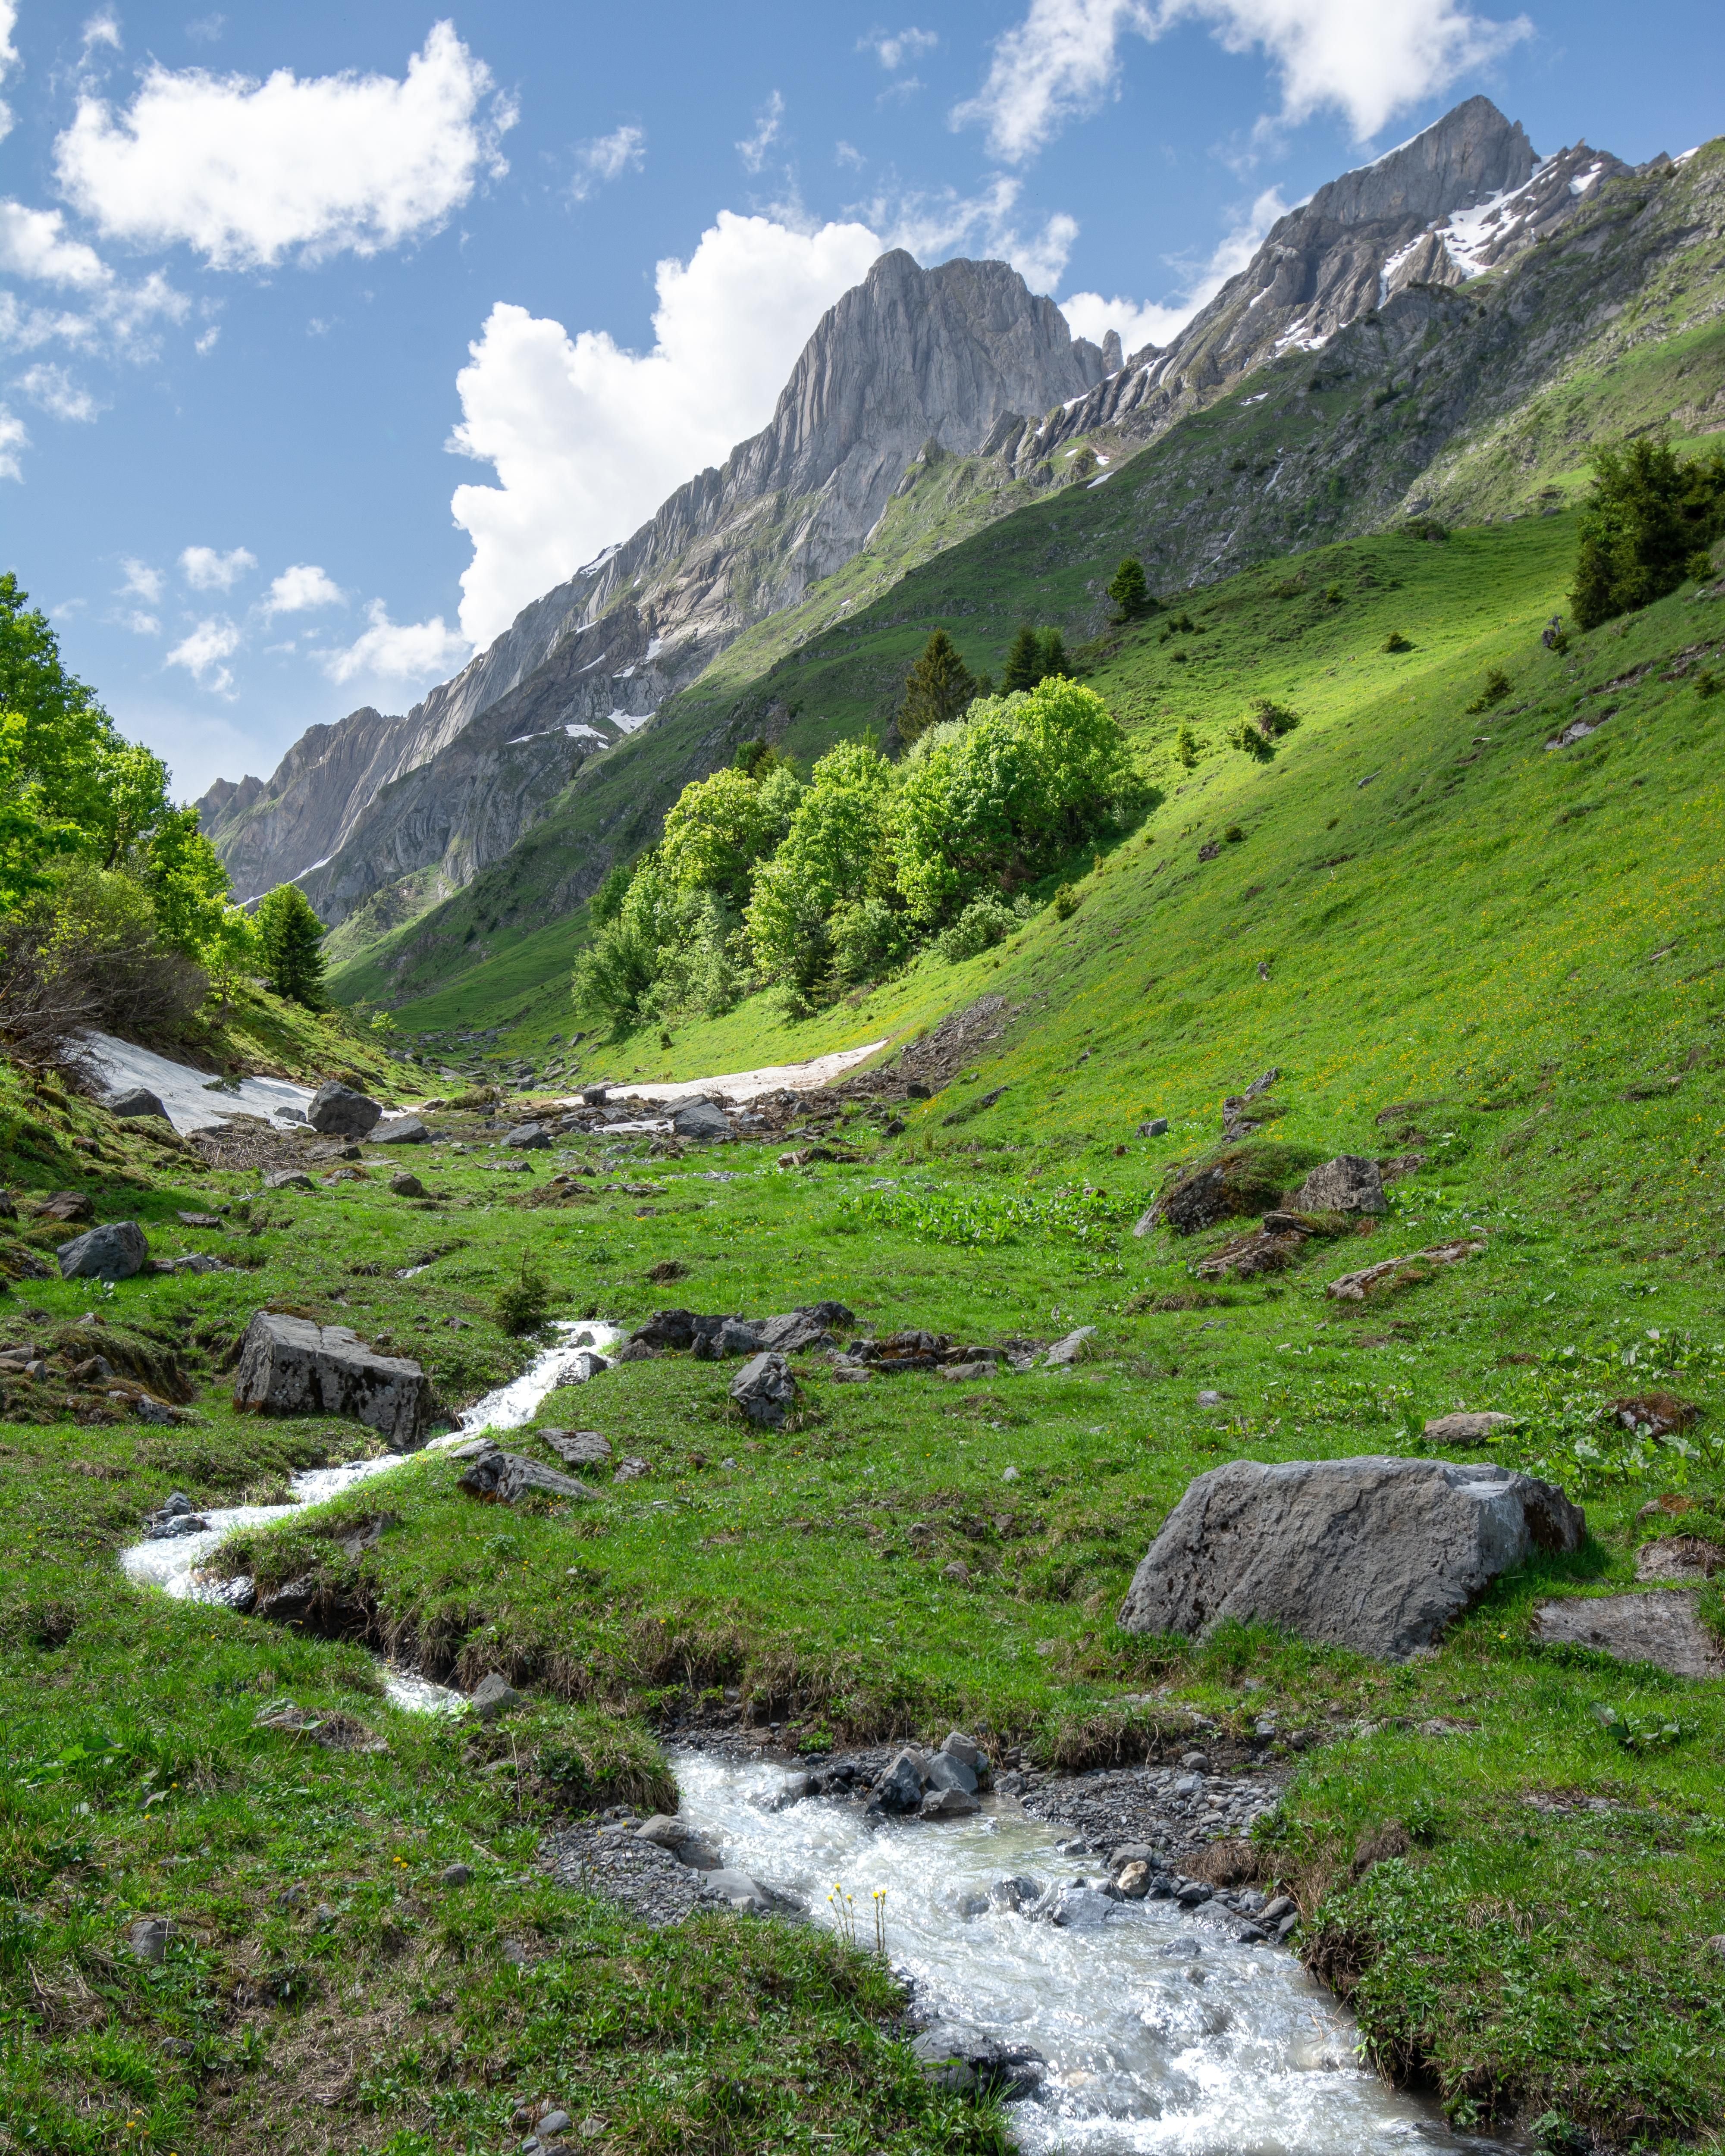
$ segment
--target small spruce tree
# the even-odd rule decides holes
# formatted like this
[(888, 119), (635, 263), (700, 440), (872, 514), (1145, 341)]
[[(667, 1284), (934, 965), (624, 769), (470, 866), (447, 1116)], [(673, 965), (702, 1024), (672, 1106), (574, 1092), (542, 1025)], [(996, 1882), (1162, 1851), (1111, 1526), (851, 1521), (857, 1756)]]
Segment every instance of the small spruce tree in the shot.
[(908, 746), (932, 726), (960, 716), (978, 694), (978, 685), (944, 629), (932, 631), (921, 655), (906, 676), (904, 701), (897, 721), (900, 736)]
[(1153, 603), (1142, 563), (1135, 557), (1122, 559), (1106, 588), (1106, 594), (1115, 605), (1117, 624), (1122, 624), (1148, 613)]
[(1055, 627), (1043, 632), (1040, 641), (1042, 678), (1072, 676), (1072, 669), (1060, 630)]
[(1043, 645), (1034, 629), (1027, 624), (1021, 628), (1010, 647), (1002, 676), (1002, 694), (1010, 694), (1034, 688), (1045, 673)]
[(278, 885), (259, 902), (255, 919), (265, 978), (276, 994), (313, 1009), (323, 1008), (322, 982), (325, 962), (320, 946), (326, 929), (296, 883)]

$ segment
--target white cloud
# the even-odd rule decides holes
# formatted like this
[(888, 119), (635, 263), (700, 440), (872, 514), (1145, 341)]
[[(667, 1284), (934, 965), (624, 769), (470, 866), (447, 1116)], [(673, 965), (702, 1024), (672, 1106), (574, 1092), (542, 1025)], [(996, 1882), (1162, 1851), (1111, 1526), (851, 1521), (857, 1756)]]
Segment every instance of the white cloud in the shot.
[(161, 624), (158, 618), (141, 609), (131, 611), (122, 617), (124, 625), (134, 634), (142, 636), (155, 637), (161, 634)]
[(149, 605), (159, 604), (167, 587), (163, 573), (137, 557), (122, 557), (121, 565), (125, 573), (125, 581), (121, 588), (122, 594), (138, 598)]
[(195, 43), (213, 43), (218, 41), (225, 27), (226, 17), (219, 13), (213, 13), (205, 17), (188, 22), (185, 27), (186, 35)]
[(598, 187), (631, 169), (639, 170), (644, 163), (645, 135), (642, 127), (624, 124), (608, 135), (584, 142), (577, 151), (578, 172), (571, 185), (571, 192), (577, 201), (587, 200)]
[(786, 104), (781, 94), (775, 89), (762, 109), (754, 133), (734, 145), (750, 173), (758, 173), (762, 168), (768, 150), (778, 141)]
[(233, 675), (223, 662), (239, 650), (242, 639), (241, 630), (225, 615), (204, 619), (167, 654), (166, 664), (184, 668), (201, 686), (216, 694), (226, 695), (233, 687)]
[(1184, 21), (1207, 23), (1225, 49), (1238, 54), (1260, 49), (1281, 76), (1282, 119), (1296, 123), (1325, 108), (1345, 114), (1358, 141), (1369, 139), (1394, 113), (1445, 90), (1463, 74), (1494, 59), (1532, 32), (1525, 16), (1500, 23), (1474, 15), (1455, 0), (1033, 0), (1025, 18), (996, 42), (988, 76), (977, 96), (953, 109), (952, 123), (982, 122), (994, 154), (1014, 163), (1036, 152), (1070, 120), (1089, 115), (1118, 90), (1120, 39), (1130, 31), (1153, 41)]
[(921, 54), (935, 49), (939, 44), (938, 33), (916, 28), (906, 28), (893, 33), (874, 30), (858, 41), (858, 51), (872, 51), (887, 71), (896, 71), (906, 59), (914, 61)]
[(466, 660), (471, 648), (468, 639), (447, 626), (440, 615), (419, 624), (393, 624), (383, 600), (375, 599), (367, 608), (371, 626), (350, 646), (322, 654), (321, 663), (331, 680), (340, 684), (360, 676), (404, 680), (431, 679), (449, 672)]
[(207, 546), (190, 546), (182, 551), (178, 562), (187, 583), (197, 590), (229, 590), (244, 573), (257, 567), (256, 557), (243, 546), (224, 555)]
[(73, 422), (92, 422), (105, 408), (90, 393), (76, 385), (64, 368), (51, 362), (38, 362), (18, 378), (18, 386), (37, 405), (54, 417)]
[[(8, 73), (18, 65), (19, 56), (11, 38), (17, 19), (16, 0), (0, 0), (0, 82), (3, 82)], [(11, 131), (13, 117), (9, 106), (0, 100), (0, 139)], [(18, 476), (15, 471), (8, 471), (0, 462), (0, 476)], [(3, 434), (0, 434), (0, 457), (4, 457)]]
[(495, 305), (457, 381), (464, 413), (449, 446), (495, 467), (500, 485), (459, 486), (451, 511), (474, 541), (474, 558), (463, 578), (462, 629), (475, 644), (490, 640), (527, 603), (644, 521), (674, 488), (764, 424), (797, 357), (824, 310), (864, 276), (882, 247), (875, 232), (860, 223), (830, 223), (810, 233), (724, 211), (686, 264), (668, 258), (656, 266), (655, 346), (642, 356), (621, 349), (604, 331), (568, 331), (506, 302)]
[(219, 339), (221, 331), (219, 326), (213, 326), (198, 336), (194, 341), (194, 350), (201, 357), (207, 356), (215, 346)]
[(118, 21), (111, 8), (105, 8), (90, 18), (85, 24), (82, 33), (82, 49), (86, 59), (97, 47), (105, 47), (117, 52), (122, 49), (122, 40)]
[(310, 564), (291, 565), (274, 579), (261, 609), (267, 617), (305, 611), (345, 602), (345, 595), (320, 566)]
[(402, 80), (350, 74), (302, 80), (281, 69), (264, 80), (151, 65), (131, 105), (117, 113), (99, 97), (82, 96), (73, 123), (56, 141), (56, 170), (64, 193), (108, 237), (146, 246), (187, 243), (218, 269), (274, 265), (292, 253), (312, 261), (347, 249), (366, 255), (439, 228), (484, 177), (506, 172), (496, 143), (516, 116), (507, 100), (496, 97), (481, 116), (492, 76), (444, 22), (435, 24)]
[(1168, 303), (1140, 302), (1082, 291), (1060, 301), (1061, 310), (1074, 332), (1100, 344), (1110, 327), (1117, 330), (1127, 355), (1149, 343), (1165, 345), (1215, 294), (1225, 281), (1247, 265), (1269, 229), (1290, 208), (1274, 187), (1260, 192), (1247, 213), (1235, 222), (1208, 261), (1200, 265), (1183, 264), (1187, 273), (1178, 298)]
[(26, 279), (87, 292), (102, 290), (112, 283), (112, 272), (92, 248), (64, 234), (62, 213), (33, 209), (13, 200), (0, 201), (0, 271)]
[(3, 405), (0, 403), (0, 478), (21, 482), (23, 477), (18, 453), (29, 446), (29, 435), (24, 424)]
[(842, 167), (857, 170), (862, 169), (867, 162), (864, 156), (855, 146), (842, 138), (834, 144), (834, 162)]

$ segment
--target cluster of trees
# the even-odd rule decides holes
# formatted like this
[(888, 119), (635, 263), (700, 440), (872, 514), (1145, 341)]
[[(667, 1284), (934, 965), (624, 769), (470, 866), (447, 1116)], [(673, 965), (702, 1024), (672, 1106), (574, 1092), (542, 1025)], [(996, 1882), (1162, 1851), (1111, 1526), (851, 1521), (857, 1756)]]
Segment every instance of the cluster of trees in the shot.
[(1601, 449), (1592, 458), (1594, 481), (1581, 512), (1576, 580), (1570, 601), (1575, 623), (1584, 631), (1671, 593), (1686, 579), (1712, 576), (1712, 546), (1725, 530), (1725, 449), (1685, 461), (1658, 437), (1644, 437), (1625, 444)]
[[(168, 1030), (197, 1010), (213, 984), (225, 997), (242, 973), (267, 972), (282, 945), (281, 922), (299, 905), (322, 934), (301, 893), (274, 894), (255, 920), (234, 904), (226, 870), (199, 828), (196, 808), (172, 803), (166, 767), (149, 749), (123, 738), (90, 690), (65, 670), (53, 629), (9, 572), (0, 576), (0, 1022), (15, 1051), (51, 1054), (67, 1032), (84, 1024), (140, 1033)], [(273, 903), (276, 917), (273, 942), (267, 920)]]
[(583, 1014), (623, 1027), (691, 1009), (716, 1015), (758, 985), (777, 984), (796, 1009), (886, 974), (930, 937), (953, 957), (988, 947), (1017, 922), (1025, 892), (1080, 845), (1137, 816), (1144, 798), (1120, 728), (1099, 697), (1060, 671), (1040, 671), (1031, 687), (983, 696), (942, 632), (935, 633), (912, 675), (906, 699), (921, 698), (909, 752), (895, 765), (865, 741), (841, 743), (817, 762), (806, 784), (778, 753), (751, 742), (733, 767), (689, 785), (667, 817), (663, 840), (626, 873), (615, 870), (593, 901), (594, 942), (576, 967), (573, 993)]

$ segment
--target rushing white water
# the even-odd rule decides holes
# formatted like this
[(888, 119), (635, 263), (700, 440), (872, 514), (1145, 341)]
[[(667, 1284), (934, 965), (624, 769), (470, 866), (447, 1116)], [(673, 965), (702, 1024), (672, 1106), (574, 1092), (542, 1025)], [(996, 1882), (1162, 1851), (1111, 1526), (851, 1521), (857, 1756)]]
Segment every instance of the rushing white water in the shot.
[[(205, 1509), (207, 1528), (190, 1534), (134, 1544), (121, 1552), (121, 1566), (131, 1578), (178, 1598), (221, 1603), (225, 1584), (206, 1572), (208, 1562), (224, 1537), (238, 1529), (270, 1524), (342, 1494), (356, 1484), (403, 1466), (414, 1455), (391, 1454), (332, 1467), (304, 1471), (290, 1477), (289, 1503)], [(553, 1346), (539, 1353), (521, 1376), (483, 1397), (462, 1415), (458, 1430), (425, 1449), (447, 1449), (485, 1430), (521, 1428), (557, 1386), (583, 1380), (576, 1358), (583, 1347), (600, 1352), (619, 1337), (619, 1327), (599, 1322), (559, 1322), (556, 1329), (563, 1337)], [(384, 1664), (385, 1688), (392, 1704), (409, 1712), (459, 1712), (466, 1707), (463, 1694), (412, 1672)]]
[(689, 1752), (675, 1758), (683, 1812), (722, 1848), (725, 1864), (804, 1898), (814, 1921), (835, 1927), (834, 1887), (850, 1896), (859, 1944), (873, 1939), (875, 1891), (883, 1889), (886, 1948), (893, 1965), (913, 1979), (921, 2006), (1042, 2052), (1050, 2069), (1040, 2095), (1013, 2106), (1014, 2128), (1026, 2152), (1078, 2151), (1087, 2156), (1383, 2156), (1489, 2148), (1492, 2144), (1455, 2136), (1433, 2107), (1392, 2091), (1357, 2061), (1352, 2021), (1286, 1950), (1235, 1944), (1238, 1920), (1189, 1913), (1166, 1902), (1113, 1904), (1101, 1925), (1068, 1928), (985, 1907), (990, 1887), (1004, 1877), (1026, 1874), (1047, 1885), (1103, 1879), (1095, 1862), (1058, 1854), (1059, 1833), (1002, 1798), (971, 1820), (864, 1825), (860, 1810), (840, 1800), (809, 1799), (774, 1813), (759, 1802), (784, 1780), (782, 1771)]

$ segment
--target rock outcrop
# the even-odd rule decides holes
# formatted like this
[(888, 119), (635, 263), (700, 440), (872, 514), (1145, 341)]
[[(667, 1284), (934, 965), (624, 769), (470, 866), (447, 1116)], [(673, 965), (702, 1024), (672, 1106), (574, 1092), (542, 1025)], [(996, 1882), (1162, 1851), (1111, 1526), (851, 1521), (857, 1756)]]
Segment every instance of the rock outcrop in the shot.
[(1327, 1461), (1230, 1462), (1195, 1479), (1173, 1511), (1137, 1569), (1118, 1618), (1127, 1631), (1201, 1636), (1225, 1618), (1273, 1624), (1320, 1645), (1343, 1646), (1382, 1659), (1400, 1660), (1433, 1641), (1502, 1574), (1518, 1568), (1535, 1550), (1574, 1551), (1586, 1532), (1584, 1514), (1556, 1487), (1497, 1467), (1370, 1455)]
[(199, 805), (206, 829), (244, 896), (294, 877), (326, 920), (337, 924), (377, 890), (424, 868), (452, 890), (511, 847), (583, 760), (639, 724), (747, 626), (790, 604), (856, 554), (914, 459), (932, 442), (947, 451), (978, 452), (1004, 412), (1041, 413), (1086, 393), (1105, 372), (1101, 349), (1073, 336), (1059, 310), (1004, 263), (952, 260), (927, 270), (895, 249), (821, 319), (765, 429), (674, 493), (646, 526), (527, 608), (495, 643), (403, 718), (364, 710), (302, 736), (268, 783), (218, 782)]

